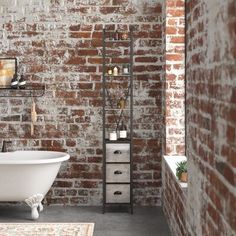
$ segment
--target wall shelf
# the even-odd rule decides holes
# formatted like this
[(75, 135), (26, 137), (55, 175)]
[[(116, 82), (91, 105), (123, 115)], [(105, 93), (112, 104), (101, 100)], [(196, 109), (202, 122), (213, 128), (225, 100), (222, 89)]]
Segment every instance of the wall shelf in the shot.
[(131, 41), (129, 40), (105, 40), (105, 43), (131, 43)]
[(116, 75), (110, 75), (106, 74), (103, 76), (108, 77), (114, 78), (119, 77), (131, 77), (131, 75), (129, 74), (121, 74), (114, 76)]
[(6, 87), (0, 86), (0, 97), (40, 97), (44, 95), (45, 93), (45, 85), (26, 85), (24, 89), (19, 89), (21, 88), (14, 89), (8, 86), (9, 87)]
[(129, 143), (132, 141), (129, 139), (118, 139), (114, 141), (107, 139), (105, 139), (105, 142), (108, 143)]

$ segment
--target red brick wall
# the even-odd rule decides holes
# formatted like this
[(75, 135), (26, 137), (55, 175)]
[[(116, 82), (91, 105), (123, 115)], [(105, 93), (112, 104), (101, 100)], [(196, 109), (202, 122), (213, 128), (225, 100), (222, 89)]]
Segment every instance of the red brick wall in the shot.
[(185, 75), (184, 60), (184, 43), (185, 39), (184, 34), (185, 34), (184, 27), (184, 0), (167, 0), (166, 2), (164, 18), (165, 16), (165, 61), (166, 65), (165, 70), (165, 143), (163, 152), (167, 155), (185, 155), (185, 87), (184, 73)]
[(150, 1), (146, 0), (138, 1), (111, 0), (93, 1), (34, 0), (29, 3), (22, 1), (2, 0), (0, 4), (1, 19), (0, 24), (0, 56), (13, 56), (18, 58), (21, 68), (24, 64), (26, 71), (26, 80), (37, 83), (42, 83), (46, 85), (46, 93), (44, 97), (36, 99), (38, 117), (34, 136), (30, 136), (30, 114), (31, 98), (0, 98), (0, 138), (15, 140), (11, 149), (41, 149), (67, 151), (71, 156), (70, 162), (64, 164), (53, 186), (46, 199), (47, 204), (67, 204), (92, 205), (101, 204), (102, 196), (102, 135), (101, 62), (101, 45), (102, 29), (104, 25), (114, 30), (117, 25), (121, 29), (127, 29), (131, 24), (135, 30), (134, 55), (135, 68), (134, 129), (135, 135), (134, 158), (134, 173), (135, 185), (134, 196), (136, 204), (145, 205), (155, 205), (160, 204), (161, 172), (161, 147), (162, 127), (161, 100), (162, 102), (161, 80), (163, 73), (162, 42), (162, 1), (158, 0)]
[(187, 232), (186, 221), (187, 223), (186, 212), (187, 189), (186, 188), (182, 188), (178, 182), (174, 174), (166, 162), (163, 159), (162, 168), (162, 179), (163, 183), (162, 192), (163, 192), (162, 197), (162, 202), (163, 210), (170, 228), (172, 235), (176, 236), (180, 236), (189, 235)]
[(187, 128), (186, 147), (188, 162), (188, 170), (189, 176), (187, 193), (185, 194), (175, 180), (174, 176), (168, 167), (163, 162), (163, 208), (170, 226), (173, 235), (202, 235), (207, 236), (236, 235), (236, 164), (235, 159), (236, 147), (235, 143), (236, 113), (235, 103), (236, 71), (236, 2), (233, 0), (219, 1), (211, 0), (188, 0), (186, 9), (187, 17), (186, 25), (187, 29), (187, 43), (186, 47), (187, 55), (186, 67), (187, 97)]
[(187, 0), (187, 69), (186, 73), (187, 87), (187, 151), (189, 174), (189, 181), (187, 203), (187, 210), (188, 228), (192, 235), (235, 235), (236, 231), (236, 145), (235, 133), (236, 125), (236, 47), (236, 4), (235, 0), (226, 0), (222, 1), (208, 0)]

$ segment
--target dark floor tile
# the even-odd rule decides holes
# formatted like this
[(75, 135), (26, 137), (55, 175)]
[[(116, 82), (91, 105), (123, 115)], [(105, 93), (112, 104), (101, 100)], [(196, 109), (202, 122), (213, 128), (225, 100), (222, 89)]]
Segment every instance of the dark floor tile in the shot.
[[(165, 236), (171, 236), (169, 229), (162, 211), (161, 207), (134, 207), (134, 214), (132, 215), (126, 212), (109, 212), (102, 214), (102, 207), (74, 207), (52, 206), (48, 206), (50, 207), (45, 207), (44, 211), (40, 214), (40, 218), (36, 222), (95, 222), (95, 229), (94, 236), (158, 236), (156, 235)], [(30, 209), (25, 206), (10, 206), (0, 205), (0, 222), (33, 222), (30, 218)]]

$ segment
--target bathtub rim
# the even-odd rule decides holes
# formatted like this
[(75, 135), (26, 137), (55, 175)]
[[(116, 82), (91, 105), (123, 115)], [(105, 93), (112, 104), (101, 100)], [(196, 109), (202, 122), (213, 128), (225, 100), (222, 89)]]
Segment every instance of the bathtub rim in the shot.
[[(51, 151), (43, 150), (19, 150), (15, 151), (3, 153), (0, 153), (0, 165), (26, 165), (43, 164), (58, 163), (69, 160), (70, 156), (68, 153), (64, 152)], [(11, 153), (17, 154), (32, 153), (32, 154), (36, 153), (40, 154), (41, 153), (45, 155), (47, 153), (54, 155), (45, 159), (34, 159), (34, 158), (26, 160), (22, 159), (19, 156), (19, 161), (17, 157), (17, 159), (8, 159), (7, 155), (13, 154)]]

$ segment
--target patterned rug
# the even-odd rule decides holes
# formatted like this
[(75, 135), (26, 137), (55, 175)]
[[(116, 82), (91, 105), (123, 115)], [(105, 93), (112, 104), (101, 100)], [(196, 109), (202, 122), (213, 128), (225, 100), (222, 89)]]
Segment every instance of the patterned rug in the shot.
[(0, 236), (93, 236), (94, 227), (94, 223), (0, 223)]

